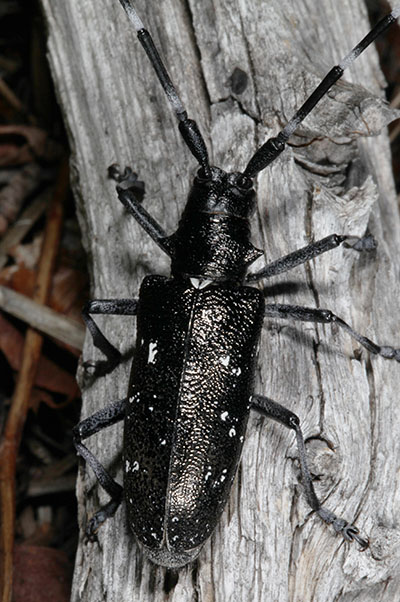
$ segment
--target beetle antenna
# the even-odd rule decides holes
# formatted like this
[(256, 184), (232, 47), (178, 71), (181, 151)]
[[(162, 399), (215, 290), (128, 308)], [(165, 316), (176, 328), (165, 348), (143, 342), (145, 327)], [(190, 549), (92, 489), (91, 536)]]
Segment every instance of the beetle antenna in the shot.
[(342, 75), (345, 69), (349, 67), (354, 60), (383, 32), (396, 21), (400, 14), (400, 5), (380, 21), (341, 61), (340, 63), (332, 68), (317, 87), (292, 118), (276, 137), (269, 138), (256, 152), (250, 160), (243, 174), (248, 177), (253, 177), (273, 162), (284, 149), (287, 141), (299, 125), (334, 84)]
[(120, 0), (120, 2), (137, 33), (137, 36), (145, 51), (152, 65), (179, 122), (179, 130), (186, 144), (191, 152), (205, 171), (206, 176), (210, 177), (211, 173), (206, 145), (198, 127), (196, 121), (188, 118), (186, 110), (170, 78), (168, 73), (150, 34), (145, 28), (139, 16), (133, 6), (131, 0)]

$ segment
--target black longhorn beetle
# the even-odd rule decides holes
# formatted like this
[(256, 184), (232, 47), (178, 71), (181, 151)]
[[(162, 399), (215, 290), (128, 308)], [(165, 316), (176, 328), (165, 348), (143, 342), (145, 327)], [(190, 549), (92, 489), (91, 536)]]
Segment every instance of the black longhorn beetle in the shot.
[[(101, 523), (114, 514), (124, 494), (129, 523), (139, 543), (153, 562), (170, 567), (180, 567), (193, 560), (213, 531), (226, 503), (239, 462), (250, 409), (278, 421), (295, 432), (306, 499), (313, 510), (348, 541), (356, 540), (363, 550), (369, 541), (360, 536), (357, 528), (321, 505), (315, 493), (306, 458), (303, 436), (297, 415), (268, 398), (253, 393), (255, 356), (264, 317), (337, 324), (371, 353), (400, 362), (400, 349), (379, 345), (359, 334), (329, 310), (278, 304), (266, 304), (260, 290), (246, 285), (286, 271), (342, 244), (358, 251), (374, 248), (374, 238), (333, 234), (268, 264), (259, 272), (247, 273), (248, 267), (263, 253), (251, 245), (249, 219), (255, 207), (254, 177), (279, 156), (292, 133), (359, 54), (400, 16), (399, 6), (373, 28), (364, 39), (333, 68), (277, 136), (269, 139), (254, 153), (243, 172), (227, 173), (218, 167), (210, 166), (206, 147), (196, 122), (189, 119), (149, 33), (129, 0), (120, 0), (175, 112), (183, 139), (200, 165), (176, 232), (169, 236), (141, 205), (144, 185), (128, 167), (122, 172), (115, 166), (110, 167), (110, 176), (117, 180), (118, 198), (153, 240), (171, 258), (171, 278), (151, 274), (144, 279), (137, 299), (92, 300), (82, 311), (94, 344), (108, 359), (84, 365), (95, 375), (107, 374), (121, 361), (121, 353), (102, 335), (91, 314), (137, 315), (137, 342), (126, 398), (113, 403), (78, 424), (74, 429), (74, 440), (77, 451), (93, 469), (100, 484), (112, 499), (88, 521), (86, 532), (91, 539)], [(124, 488), (116, 482), (81, 441), (102, 429), (125, 419), (123, 452)]]

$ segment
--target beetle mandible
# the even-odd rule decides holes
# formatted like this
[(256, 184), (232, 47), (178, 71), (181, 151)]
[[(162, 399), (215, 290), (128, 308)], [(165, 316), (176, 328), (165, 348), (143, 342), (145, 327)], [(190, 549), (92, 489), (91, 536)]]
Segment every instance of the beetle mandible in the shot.
[[(153, 562), (170, 567), (181, 567), (196, 558), (224, 509), (239, 462), (250, 408), (278, 421), (295, 432), (306, 499), (313, 510), (348, 541), (357, 541), (364, 550), (369, 541), (360, 535), (356, 527), (323, 506), (316, 496), (308, 467), (299, 417), (271, 399), (253, 392), (256, 351), (264, 316), (322, 323), (335, 323), (371, 353), (400, 362), (400, 350), (390, 346), (381, 346), (354, 331), (348, 324), (329, 310), (279, 304), (266, 304), (260, 290), (247, 285), (291, 269), (341, 245), (361, 252), (375, 248), (375, 241), (369, 234), (361, 238), (346, 234), (333, 234), (268, 264), (257, 272), (248, 272), (248, 268), (262, 253), (251, 244), (249, 219), (255, 208), (254, 178), (278, 157), (297, 127), (361, 52), (400, 16), (400, 6), (395, 9), (372, 29), (370, 33), (333, 68), (278, 135), (269, 139), (255, 152), (242, 172), (228, 173), (209, 164), (207, 149), (196, 122), (189, 118), (151, 38), (130, 0), (120, 0), (137, 33), (178, 120), (178, 127), (184, 141), (200, 167), (195, 178), (176, 232), (169, 236), (141, 205), (145, 186), (131, 169), (111, 166), (109, 173), (116, 180), (119, 199), (171, 261), (171, 278), (155, 275), (144, 278), (138, 299), (92, 300), (84, 309), (83, 314), (95, 346), (106, 356), (106, 360), (85, 366), (99, 376), (109, 373), (121, 361), (121, 354), (104, 336), (93, 319), (94, 314), (137, 316), (137, 344), (126, 398), (115, 402), (79, 423), (73, 430), (76, 450), (89, 463), (111, 500), (94, 515), (87, 525), (87, 534), (91, 539), (100, 525), (117, 510), (124, 494), (129, 522), (138, 541)], [(123, 451), (124, 488), (116, 482), (82, 442), (97, 431), (125, 419)]]

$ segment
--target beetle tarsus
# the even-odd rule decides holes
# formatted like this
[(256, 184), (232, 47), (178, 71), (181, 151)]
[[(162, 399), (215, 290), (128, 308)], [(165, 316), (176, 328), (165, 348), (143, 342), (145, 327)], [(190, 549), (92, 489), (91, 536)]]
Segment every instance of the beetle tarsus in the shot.
[(131, 167), (127, 166), (122, 170), (118, 163), (114, 163), (108, 167), (107, 174), (108, 172), (108, 178), (113, 180), (120, 184), (124, 189), (128, 189), (134, 193), (137, 200), (140, 204), (143, 200), (145, 192), (145, 183), (138, 179), (138, 174), (133, 171)]
[(107, 173), (109, 179), (112, 179), (117, 182), (128, 181), (141, 187), (144, 188), (144, 182), (138, 180), (138, 174), (132, 170), (131, 166), (127, 166), (122, 170), (118, 163), (114, 163), (108, 167)]
[(328, 524), (331, 524), (336, 532), (342, 535), (345, 540), (349, 542), (356, 541), (360, 546), (360, 551), (364, 551), (369, 545), (369, 540), (362, 538), (359, 534), (359, 529), (354, 525), (349, 523), (344, 519), (336, 516), (334, 513), (322, 506), (316, 511), (322, 520)]
[(87, 540), (92, 542), (97, 541), (97, 532), (99, 528), (106, 520), (114, 515), (121, 502), (121, 498), (116, 500), (112, 500), (105, 505), (97, 511), (89, 521), (85, 529), (85, 533)]
[(360, 252), (370, 252), (376, 250), (378, 244), (376, 240), (372, 234), (367, 234), (362, 237), (350, 236), (346, 236), (343, 242), (343, 246), (354, 250)]
[(85, 376), (92, 378), (97, 378), (103, 376), (112, 372), (121, 361), (122, 357), (116, 359), (110, 360), (103, 360), (91, 361), (89, 360), (82, 363), (82, 366), (85, 372)]
[(365, 550), (369, 545), (369, 540), (362, 538), (359, 534), (359, 529), (354, 525), (348, 523), (343, 519), (338, 518), (333, 522), (333, 526), (336, 532), (340, 533), (346, 541), (350, 542), (355, 541), (360, 545), (361, 551)]

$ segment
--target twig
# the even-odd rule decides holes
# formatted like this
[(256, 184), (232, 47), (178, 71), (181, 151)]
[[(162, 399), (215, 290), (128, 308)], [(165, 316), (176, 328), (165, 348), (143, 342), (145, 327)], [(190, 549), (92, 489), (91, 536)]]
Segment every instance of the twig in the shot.
[(0, 285), (0, 308), (17, 318), (24, 321), (30, 326), (49, 336), (53, 337), (79, 350), (82, 350), (85, 333), (85, 327), (75, 320), (59, 314), (58, 312), (4, 286)]
[(30, 114), (27, 109), (11, 89), (4, 80), (5, 79), (0, 78), (0, 95), (15, 109), (22, 115), (26, 116), (29, 123), (33, 124), (37, 123), (35, 117)]
[(17, 220), (8, 230), (2, 238), (0, 242), (0, 270), (7, 263), (7, 254), (10, 248), (16, 245), (20, 242), (42, 214), (48, 204), (50, 193), (48, 188), (39, 194), (35, 200), (25, 209)]

